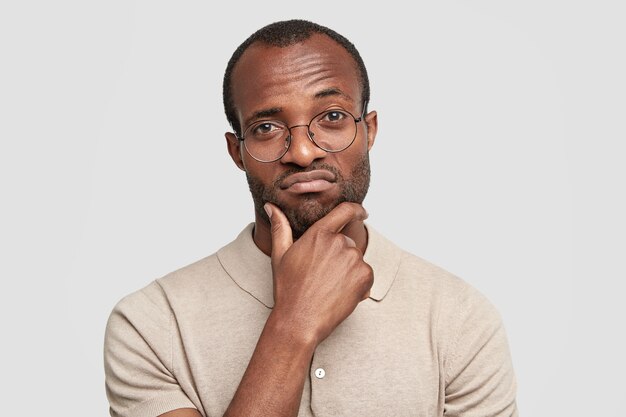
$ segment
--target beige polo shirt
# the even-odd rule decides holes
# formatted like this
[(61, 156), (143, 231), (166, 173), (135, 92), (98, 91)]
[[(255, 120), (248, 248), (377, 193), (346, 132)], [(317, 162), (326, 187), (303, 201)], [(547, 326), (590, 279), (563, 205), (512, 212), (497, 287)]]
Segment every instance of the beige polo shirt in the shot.
[[(316, 349), (304, 387), (299, 416), (421, 416), (426, 417), (441, 416), (490, 417), (517, 416), (515, 380), (505, 333), (498, 313), (483, 296), (463, 281), (438, 267), (400, 249), (368, 226), (369, 240), (364, 259), (374, 269), (374, 282), (370, 298), (360, 303), (354, 312)], [(257, 248), (252, 239), (253, 224), (249, 224), (234, 241), (214, 254), (159, 279), (122, 299), (111, 313), (106, 330), (104, 353), (107, 392), (111, 416), (154, 417), (177, 408), (194, 407), (205, 417), (221, 417), (236, 391), (273, 304), (270, 259)]]

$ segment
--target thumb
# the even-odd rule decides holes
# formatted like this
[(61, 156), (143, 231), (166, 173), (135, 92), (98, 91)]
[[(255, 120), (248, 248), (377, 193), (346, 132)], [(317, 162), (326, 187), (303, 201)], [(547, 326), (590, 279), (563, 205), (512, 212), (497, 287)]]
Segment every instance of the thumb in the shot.
[(292, 230), (288, 220), (284, 213), (276, 206), (270, 203), (265, 203), (264, 208), (270, 220), (271, 228), (272, 247), (271, 254), (272, 265), (273, 269), (279, 264), (285, 252), (290, 248), (293, 243)]

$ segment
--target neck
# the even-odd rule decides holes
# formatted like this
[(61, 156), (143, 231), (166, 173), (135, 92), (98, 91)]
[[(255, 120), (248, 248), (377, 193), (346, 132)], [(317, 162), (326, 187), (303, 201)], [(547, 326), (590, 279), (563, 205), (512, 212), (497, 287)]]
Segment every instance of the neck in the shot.
[[(271, 226), (265, 219), (256, 214), (255, 217), (255, 225), (253, 235), (253, 239), (257, 247), (268, 256), (271, 256), (272, 243), (271, 234)], [(363, 221), (356, 221), (350, 223), (344, 227), (341, 233), (351, 238), (356, 243), (356, 247), (363, 253), (365, 253), (368, 241), (368, 234)]]

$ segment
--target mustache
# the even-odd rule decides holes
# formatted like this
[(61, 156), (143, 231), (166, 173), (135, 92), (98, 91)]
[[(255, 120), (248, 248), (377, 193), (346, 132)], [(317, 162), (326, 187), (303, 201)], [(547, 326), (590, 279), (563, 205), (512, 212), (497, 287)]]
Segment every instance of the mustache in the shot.
[(337, 182), (342, 181), (343, 177), (337, 168), (333, 166), (322, 162), (318, 162), (320, 163), (315, 163), (305, 168), (293, 168), (289, 169), (280, 175), (273, 183), (273, 188), (279, 188), (280, 186), (286, 178), (293, 174), (307, 172), (317, 170), (327, 170), (333, 174)]

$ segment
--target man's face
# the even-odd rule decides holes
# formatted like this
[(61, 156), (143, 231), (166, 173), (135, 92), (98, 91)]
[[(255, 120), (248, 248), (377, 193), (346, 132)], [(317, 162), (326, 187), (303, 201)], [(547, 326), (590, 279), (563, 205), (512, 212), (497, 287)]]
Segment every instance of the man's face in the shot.
[[(258, 120), (279, 120), (289, 126), (307, 125), (313, 116), (330, 109), (343, 108), (358, 118), (362, 112), (361, 87), (355, 62), (348, 52), (325, 35), (314, 35), (305, 42), (282, 48), (257, 43), (249, 47), (235, 66), (232, 76), (233, 98), (242, 130)], [(327, 152), (316, 146), (308, 137), (306, 127), (293, 127), (290, 147), (280, 160), (267, 163), (257, 161), (249, 155), (233, 134), (227, 133), (229, 152), (239, 167), (245, 169), (257, 216), (270, 223), (262, 206), (267, 202), (275, 204), (285, 213), (292, 227), (294, 238), (301, 236), (311, 225), (324, 216), (340, 203), (346, 201), (362, 203), (369, 186), (370, 173), (368, 152), (374, 141), (376, 130), (376, 112), (371, 112), (357, 126), (356, 139), (349, 148), (337, 153)]]

